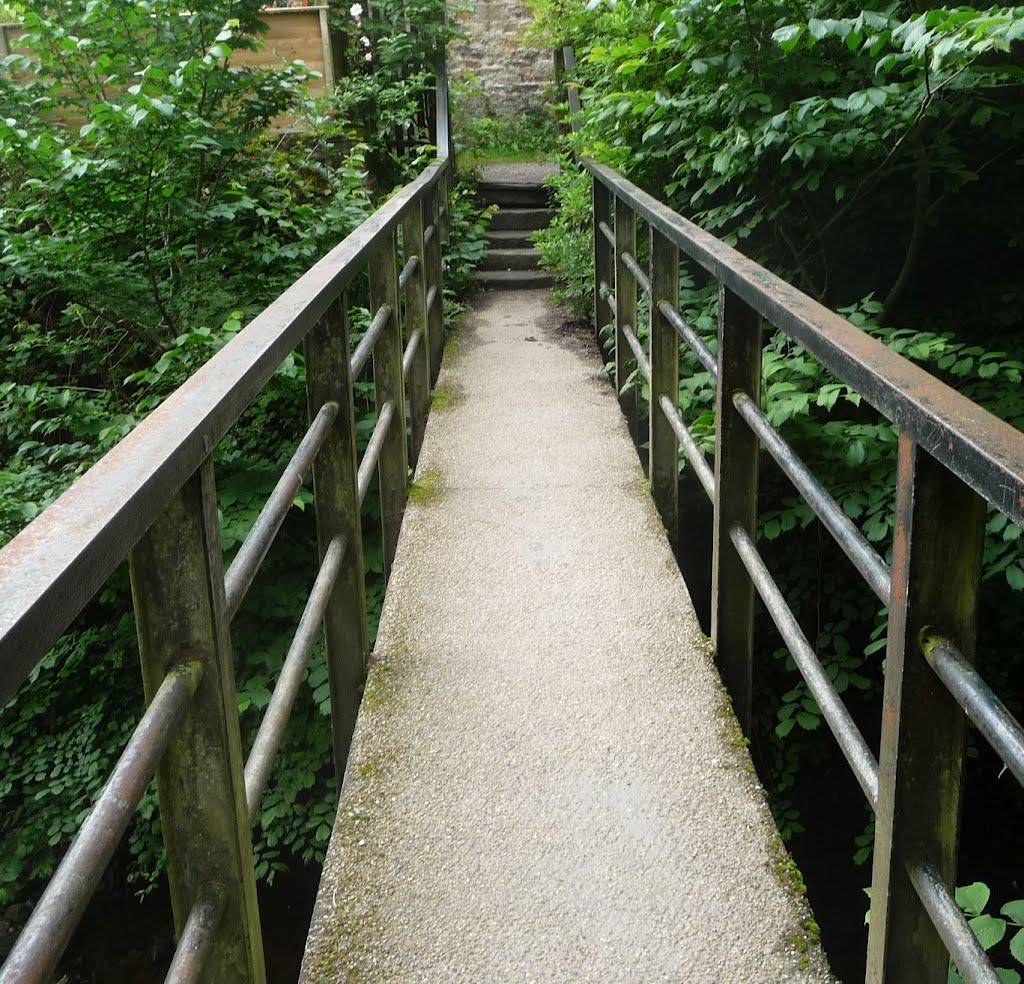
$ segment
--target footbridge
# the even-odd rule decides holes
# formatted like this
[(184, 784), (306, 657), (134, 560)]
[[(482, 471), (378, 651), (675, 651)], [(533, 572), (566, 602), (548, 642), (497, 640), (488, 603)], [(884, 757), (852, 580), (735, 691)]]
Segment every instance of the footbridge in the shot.
[[(1024, 522), (1024, 436), (596, 162), (580, 161), (594, 179), (595, 325), (613, 325), (610, 380), (591, 334), (567, 333), (543, 291), (481, 294), (459, 331), (445, 341), (443, 260), (452, 160), (443, 154), (281, 296), (0, 554), (0, 700), (13, 695), (116, 567), (128, 557), (147, 705), (137, 729), (0, 974), (3, 983), (48, 981), (152, 777), (157, 779), (178, 945), (168, 981), (259, 982), (266, 979), (249, 833), (320, 628), (326, 645), (339, 802), (301, 977), (306, 981), (788, 982), (832, 980), (747, 752), (755, 599), (771, 614), (876, 815), (867, 979), (876, 982), (944, 982), (951, 956), (967, 981), (999, 980), (954, 901), (964, 727), (970, 717), (1019, 781), (1024, 779), (1022, 730), (970, 665), (986, 504)], [(756, 535), (759, 454), (772, 455), (890, 612), (880, 747), (868, 747), (760, 555)], [(777, 326), (900, 427), (893, 561), (884, 560), (770, 425), (760, 390), (764, 324)], [(254, 746), (241, 747), (230, 623), (308, 471), (313, 471), (320, 569)], [(286, 357), (300, 346), (306, 358), (309, 428), (250, 534), (225, 571), (212, 452)], [(702, 637), (671, 549), (688, 531), (677, 515), (680, 451), (714, 504), (712, 636)], [(706, 460), (677, 409), (681, 345), (690, 346), (717, 384), (715, 460)], [(369, 651), (360, 509), (372, 482), (379, 484), (388, 588), (374, 651)], [(720, 283), (718, 344), (706, 345), (679, 312), (680, 263), (699, 266)], [(372, 320), (362, 337), (350, 340), (347, 289), (368, 269)], [(372, 373), (378, 417), (368, 441), (355, 431), (352, 383)], [(627, 381), (638, 373), (649, 390), (650, 419), (639, 420)], [(649, 444), (645, 474), (630, 438)]]

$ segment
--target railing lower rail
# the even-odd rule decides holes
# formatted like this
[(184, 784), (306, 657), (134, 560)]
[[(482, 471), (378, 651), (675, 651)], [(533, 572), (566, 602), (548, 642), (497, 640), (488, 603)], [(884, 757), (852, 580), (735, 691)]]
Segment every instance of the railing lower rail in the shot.
[[(969, 663), (974, 647), (986, 501), (1020, 525), (1024, 520), (1024, 435), (657, 200), (610, 168), (584, 157), (579, 163), (593, 178), (595, 326), (614, 325), (614, 376), (623, 410), (635, 433), (639, 422), (630, 377), (639, 370), (650, 386), (648, 431), (652, 493), (671, 536), (676, 534), (680, 446), (713, 504), (712, 638), (722, 675), (744, 730), (750, 727), (754, 596), (760, 595), (876, 815), (867, 978), (869, 982), (945, 982), (950, 954), (967, 982), (998, 982), (995, 970), (954, 901), (965, 720), (969, 716), (1018, 780), (1024, 783), (1024, 731)], [(875, 758), (784, 598), (756, 545), (759, 443), (777, 463), (880, 600), (889, 608), (880, 756)], [(760, 391), (764, 322), (781, 330), (900, 428), (893, 561), (891, 568), (762, 413)], [(716, 451), (713, 471), (687, 430), (678, 407), (679, 341), (688, 345), (716, 384)], [(717, 353), (712, 353), (679, 311), (679, 253), (701, 266), (719, 285)], [(636, 261), (636, 220), (645, 221), (650, 233), (650, 272)], [(649, 354), (637, 336), (638, 290), (649, 297)], [(579, 91), (569, 84), (570, 116), (581, 113)], [(572, 48), (565, 48), (562, 65), (570, 78), (576, 66)]]
[[(376, 472), (380, 488), (386, 578), (390, 572), (406, 497), (409, 466), (418, 455), (443, 345), (442, 242), (447, 239), (448, 192), (452, 168), (447, 152), (447, 106), (443, 57), (438, 66), (438, 158), (269, 306), (31, 525), (0, 551), (0, 707), (7, 701), (127, 555), (148, 709), (0, 972), (1, 984), (48, 982), (154, 774), (157, 778), (172, 904), (179, 946), (166, 980), (239, 984), (266, 980), (252, 856), (251, 829), (316, 637), (324, 624), (330, 692), (335, 770), (341, 783), (369, 651), (360, 508)], [(229, 628), (305, 477), (312, 469), (320, 561), (318, 574), (248, 759), (243, 761)], [(292, 350), (301, 345), (305, 354), (309, 427), (226, 574), (223, 565), (212, 452)], [(378, 420), (362, 462), (358, 462), (352, 381), (372, 362)], [(350, 355), (346, 287), (368, 267), (372, 324)], [(399, 229), (405, 262), (399, 273)]]

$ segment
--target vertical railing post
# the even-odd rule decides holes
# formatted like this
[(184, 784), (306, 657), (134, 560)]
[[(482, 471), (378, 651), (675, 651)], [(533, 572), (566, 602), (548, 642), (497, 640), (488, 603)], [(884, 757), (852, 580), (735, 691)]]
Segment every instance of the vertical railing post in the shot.
[(451, 155), (450, 116), (446, 52), (443, 46), (438, 52), (435, 59), (435, 121), (436, 128), (435, 139), (438, 157), (447, 158)]
[(440, 186), (440, 181), (424, 195), (423, 204), (424, 223), (433, 228), (433, 234), (424, 247), (424, 268), (426, 297), (428, 302), (426, 347), (429, 353), (430, 379), (431, 386), (435, 383), (439, 372), (443, 355), (444, 337), (443, 281), (438, 202)]
[(616, 196), (615, 203), (615, 322), (616, 326), (614, 355), (615, 363), (615, 384), (621, 408), (625, 416), (632, 436), (637, 439), (637, 385), (631, 385), (628, 392), (623, 392), (627, 381), (636, 368), (635, 358), (623, 332), (623, 327), (628, 326), (635, 334), (637, 330), (637, 284), (634, 276), (624, 263), (622, 257), (625, 252), (636, 255), (636, 218), (631, 206)]
[(650, 308), (650, 348), (651, 374), (649, 424), (649, 475), (653, 498), (661, 516), (671, 543), (677, 545), (679, 463), (678, 458), (678, 441), (660, 405), (662, 397), (671, 401), (672, 406), (678, 406), (679, 392), (679, 370), (678, 335), (659, 308), (660, 302), (666, 302), (674, 309), (678, 307), (679, 289), (678, 248), (663, 235), (651, 228), (651, 276), (652, 296)]
[(983, 558), (985, 507), (983, 500), (905, 435), (900, 435), (897, 472), (897, 499), (879, 769), (879, 795), (876, 814), (867, 974), (869, 984), (914, 984), (946, 980), (948, 954), (907, 874), (908, 861), (931, 868), (951, 891), (955, 886), (966, 715), (926, 662), (921, 645), (922, 631), (929, 626), (951, 641), (966, 658), (974, 656), (977, 594)]
[(403, 224), (403, 242), (406, 261), (413, 256), (418, 257), (418, 266), (406, 285), (405, 294), (407, 332), (410, 339), (418, 330), (421, 337), (409, 372), (410, 434), (409, 464), (414, 468), (421, 448), (428, 414), (431, 388), (426, 290), (427, 277), (424, 244), (424, 199), (420, 198), (408, 212)]
[[(553, 75), (554, 89), (561, 100), (561, 94), (565, 91), (567, 70), (564, 47), (557, 47), (552, 51), (553, 59)], [(558, 116), (557, 127), (560, 135), (565, 136), (571, 132), (571, 126), (568, 114), (564, 117)]]
[(228, 621), (226, 616), (222, 551), (212, 460), (208, 459), (188, 481), (130, 553), (130, 571), (145, 694), (150, 701), (171, 668), (182, 659), (202, 661), (205, 673), (184, 719), (157, 771), (157, 786), (176, 934), (180, 937), (192, 909), (205, 890), (220, 890), (226, 900), (202, 980), (219, 984), (250, 984), (266, 980), (243, 771), (243, 762)]
[(357, 454), (353, 392), (350, 376), (349, 339), (346, 299), (344, 295), (335, 302), (307, 336), (304, 343), (308, 414), (311, 421), (326, 402), (336, 402), (339, 408), (335, 422), (313, 465), (313, 476), (318, 546), (321, 563), (334, 537), (344, 538), (345, 555), (324, 616), (326, 651), (332, 714), (332, 732), (336, 780), (340, 789), (358, 708), (369, 648), (360, 511), (357, 495)]
[(754, 586), (729, 535), (735, 525), (754, 537), (756, 528), (758, 481), (758, 442), (732, 403), (735, 392), (745, 391), (755, 403), (759, 402), (762, 350), (761, 324), (756, 312), (722, 284), (719, 291), (716, 415), (716, 438), (712, 589), (712, 642), (716, 652), (719, 669), (744, 733), (750, 735), (752, 704), (752, 650)]
[[(445, 168), (441, 178), (437, 185), (439, 197), (438, 202), (438, 214), (439, 246), (443, 247), (449, 245), (450, 235), (450, 207), (453, 182), (451, 165)], [(444, 252), (442, 247), (442, 262)]]
[(369, 263), (371, 311), (375, 313), (383, 306), (390, 308), (390, 316), (374, 348), (373, 360), (376, 406), (378, 415), (387, 402), (393, 405), (393, 418), (382, 445), (378, 468), (384, 547), (384, 577), (388, 581), (394, 559), (406, 500), (407, 460), (405, 430), (404, 384), (402, 370), (403, 351), (401, 322), (399, 306), (397, 255), (394, 230), (381, 236)]
[(594, 258), (594, 301), (595, 307), (594, 326), (599, 347), (604, 351), (600, 333), (603, 327), (614, 323), (614, 316), (608, 300), (602, 295), (603, 285), (609, 290), (614, 288), (614, 251), (601, 230), (602, 222), (611, 229), (613, 221), (612, 193), (594, 176), (593, 183), (593, 236)]

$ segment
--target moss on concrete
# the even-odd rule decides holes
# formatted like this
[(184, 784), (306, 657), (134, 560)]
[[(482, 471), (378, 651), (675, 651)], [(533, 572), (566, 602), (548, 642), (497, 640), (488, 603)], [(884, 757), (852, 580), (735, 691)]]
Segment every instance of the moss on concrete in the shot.
[(448, 331), (444, 347), (442, 365), (450, 370), (455, 365), (462, 353), (462, 336), (456, 321)]
[[(715, 709), (714, 713), (719, 725), (719, 736), (725, 745), (735, 756), (735, 762), (751, 774), (755, 772), (748, 751), (750, 744), (750, 739), (744, 735), (734, 712), (727, 688), (722, 685), (720, 693), (720, 699)], [(713, 650), (709, 650), (709, 655), (713, 663), (714, 655)]]
[(774, 874), (784, 888), (794, 896), (802, 900), (806, 897), (807, 888), (800, 870), (780, 841), (774, 847)]
[[(801, 871), (787, 851), (776, 830), (769, 846), (774, 875), (784, 890), (806, 914), (798, 929), (793, 930), (787, 938), (787, 943), (800, 955), (799, 964), (801, 970), (806, 970), (810, 965), (811, 949), (820, 943), (820, 927), (811, 914), (807, 901), (807, 888)], [(720, 726), (720, 737), (744, 767), (747, 772), (756, 778), (753, 764), (749, 754), (750, 739), (743, 734), (733, 710), (727, 687), (721, 686), (721, 699), (714, 712)], [(712, 664), (716, 658), (710, 639), (703, 637), (703, 648)]]
[(360, 763), (357, 767), (357, 771), (360, 776), (368, 780), (375, 781), (379, 781), (383, 779), (384, 775), (381, 762), (376, 758), (370, 758)]
[(390, 679), (391, 669), (386, 663), (374, 660), (371, 664), (366, 680), (360, 712), (364, 710), (373, 710), (382, 706), (389, 700), (393, 693)]
[[(338, 865), (349, 874), (338, 882), (351, 881), (351, 872), (359, 866), (380, 864), (384, 848), (375, 840), (374, 811), (393, 772), (393, 753), (379, 744), (379, 727), (371, 723), (373, 716), (382, 713), (394, 700), (400, 687), (401, 661), (406, 653), (405, 645), (398, 641), (382, 655), (373, 657), (369, 667), (360, 712), (364, 722), (360, 738), (354, 746), (349, 775), (335, 822), (327, 864)], [(363, 893), (355, 897), (335, 898), (330, 913), (320, 920), (315, 913), (301, 981), (305, 984), (345, 981), (354, 982), (377, 979), (372, 972), (373, 956), (386, 931), (374, 896)]]
[(440, 470), (436, 468), (430, 468), (425, 471), (421, 477), (411, 483), (408, 490), (408, 497), (409, 501), (418, 505), (430, 505), (439, 501), (442, 497), (444, 491)]
[(460, 385), (445, 381), (434, 390), (431, 405), (431, 410), (437, 412), (449, 410), (459, 405), (464, 400), (464, 393)]

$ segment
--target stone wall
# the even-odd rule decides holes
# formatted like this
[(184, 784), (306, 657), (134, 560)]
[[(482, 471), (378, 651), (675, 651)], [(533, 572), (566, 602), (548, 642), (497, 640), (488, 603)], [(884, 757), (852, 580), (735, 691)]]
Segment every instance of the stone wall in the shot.
[(467, 38), (452, 45), (449, 52), (449, 74), (454, 83), (472, 72), (482, 93), (464, 109), (501, 116), (517, 114), (525, 110), (538, 109), (543, 106), (542, 93), (553, 79), (553, 56), (551, 51), (525, 48), (520, 44), (519, 33), (530, 20), (530, 14), (521, 0), (476, 0), (475, 9), (459, 15), (467, 32)]

